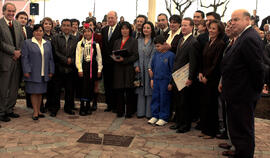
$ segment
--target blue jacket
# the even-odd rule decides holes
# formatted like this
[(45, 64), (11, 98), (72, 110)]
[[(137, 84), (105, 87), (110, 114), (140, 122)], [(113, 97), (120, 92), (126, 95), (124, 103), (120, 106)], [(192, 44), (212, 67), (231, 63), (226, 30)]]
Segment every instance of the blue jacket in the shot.
[[(41, 52), (39, 47), (36, 43), (32, 42), (32, 39), (28, 39), (24, 41), (24, 42), (21, 50), (22, 54), (21, 58), (22, 64), (23, 73), (29, 73), (30, 77), (28, 78), (24, 77), (25, 82), (26, 81), (37, 82), (42, 82), (41, 71), (42, 63), (42, 59)], [(53, 59), (51, 42), (50, 41), (46, 41), (43, 45), (44, 49), (44, 77), (45, 81), (49, 81), (49, 74), (51, 73), (53, 74), (55, 70), (54, 62)]]
[(173, 66), (175, 57), (175, 54), (170, 51), (168, 51), (165, 53), (155, 52), (154, 56), (153, 56), (151, 64), (151, 68), (153, 72), (154, 76), (153, 77), (156, 81), (156, 79), (163, 80), (165, 79), (170, 80), (172, 79)]

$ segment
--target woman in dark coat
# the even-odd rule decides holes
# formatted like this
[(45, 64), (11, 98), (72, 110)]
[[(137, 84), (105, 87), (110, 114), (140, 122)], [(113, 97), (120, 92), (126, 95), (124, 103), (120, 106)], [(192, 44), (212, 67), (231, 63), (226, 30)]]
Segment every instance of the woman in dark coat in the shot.
[(114, 66), (113, 85), (114, 90), (115, 88), (116, 95), (117, 115), (118, 117), (122, 117), (124, 115), (125, 111), (125, 104), (126, 106), (126, 118), (130, 118), (132, 114), (133, 106), (132, 108), (133, 103), (132, 103), (134, 95), (134, 87), (133, 83), (135, 79), (135, 75), (134, 62), (138, 60), (139, 55), (138, 54), (138, 44), (137, 40), (132, 37), (132, 30), (131, 25), (127, 22), (123, 22), (120, 27), (121, 33), (121, 38), (115, 41), (113, 49), (114, 51), (119, 50), (126, 50), (126, 54), (120, 55), (121, 56), (113, 55), (112, 56), (112, 57), (115, 62)]
[(200, 69), (199, 77), (199, 81), (202, 83), (201, 100), (202, 105), (201, 110), (201, 116), (200, 120), (202, 133), (199, 136), (205, 139), (210, 139), (216, 136), (218, 129), (218, 90), (217, 88), (219, 83), (220, 75), (220, 65), (225, 47), (225, 44), (223, 40), (224, 34), (224, 30), (225, 32), (224, 26), (221, 22), (217, 20), (212, 20), (209, 25), (209, 34), (210, 40), (204, 48), (203, 52), (202, 65)]

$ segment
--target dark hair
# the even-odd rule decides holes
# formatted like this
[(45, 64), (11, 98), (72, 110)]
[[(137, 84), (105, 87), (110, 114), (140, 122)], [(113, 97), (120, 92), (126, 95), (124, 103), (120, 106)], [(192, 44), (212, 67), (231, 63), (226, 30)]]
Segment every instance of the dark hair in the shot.
[[(131, 25), (129, 22), (125, 21), (121, 23), (120, 26), (120, 30), (124, 27), (122, 26), (126, 26), (129, 30), (129, 36), (132, 36), (132, 31), (133, 33)], [(122, 34), (121, 35), (122, 37)]]
[(34, 32), (40, 28), (42, 28), (43, 32), (44, 30), (43, 25), (41, 24), (35, 24), (33, 28), (33, 32)]
[[(149, 24), (151, 28), (151, 38), (152, 40), (155, 36), (155, 29), (153, 23), (149, 21), (145, 22), (142, 26), (143, 29), (144, 25)], [(142, 36), (145, 37), (144, 33), (143, 32), (142, 30)]]
[(186, 18), (182, 19), (190, 22), (190, 26), (194, 26), (194, 22), (193, 22), (192, 18), (188, 17), (184, 17)]
[(89, 27), (89, 28), (84, 28), (83, 31), (83, 35), (87, 29), (89, 29), (93, 34), (93, 29)]
[(164, 17), (165, 15), (167, 22), (168, 20), (168, 16), (164, 13), (160, 13), (158, 16), (158, 17), (163, 15)]
[(141, 15), (141, 14), (137, 16), (136, 19), (137, 20), (139, 18), (144, 18), (145, 22), (149, 21), (148, 20), (148, 19), (145, 15)]
[(96, 20), (93, 18), (89, 18), (88, 21), (85, 22), (88, 23), (92, 22), (94, 26), (94, 30), (96, 27)]
[(71, 19), (71, 26), (72, 24), (73, 23), (75, 22), (79, 25), (78, 26), (80, 25), (80, 21), (76, 19)]
[(164, 44), (166, 41), (165, 37), (162, 35), (157, 35), (159, 36), (155, 37), (154, 42), (154, 44)]
[(204, 19), (205, 17), (205, 13), (203, 11), (199, 10), (198, 10), (194, 12), (200, 13), (202, 18)]
[(69, 19), (63, 19), (61, 22), (61, 26), (63, 23), (64, 22), (70, 22), (71, 25), (71, 20)]
[(5, 3), (2, 8), (2, 12), (6, 11), (7, 5), (11, 5), (15, 7), (15, 11), (16, 11), (16, 7), (15, 4), (11, 3), (7, 2), (9, 3)]
[(173, 15), (169, 18), (170, 23), (172, 21), (178, 22), (177, 23), (181, 24), (182, 20), (180, 16), (175, 14)]
[(53, 22), (51, 18), (49, 17), (44, 17), (42, 21), (41, 22), (42, 25), (44, 25), (45, 21), (49, 21), (51, 24), (53, 28)]
[(202, 26), (206, 27), (206, 20), (200, 20), (199, 25), (204, 25)]
[(217, 20), (221, 20), (221, 18), (219, 14), (215, 12), (210, 12), (205, 15), (207, 16), (212, 16)]
[(20, 15), (24, 15), (27, 16), (27, 23), (28, 21), (28, 16), (26, 12), (25, 11), (21, 11), (17, 13), (15, 17), (15, 19), (18, 19)]
[(222, 22), (218, 20), (215, 19), (215, 20), (210, 21), (209, 26), (214, 23), (217, 24), (219, 33), (217, 38), (222, 40), (225, 34), (225, 28)]

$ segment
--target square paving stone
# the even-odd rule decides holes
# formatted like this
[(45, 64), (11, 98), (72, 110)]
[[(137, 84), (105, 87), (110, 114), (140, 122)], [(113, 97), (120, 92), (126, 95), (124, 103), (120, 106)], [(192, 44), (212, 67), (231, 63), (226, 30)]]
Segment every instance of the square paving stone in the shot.
[(80, 117), (78, 116), (69, 116), (68, 119), (78, 119)]
[(82, 137), (81, 136), (77, 142), (83, 143), (94, 144), (101, 144), (102, 142), (102, 138), (99, 137), (97, 133), (85, 133)]
[(108, 134), (104, 134), (103, 146), (104, 145), (120, 146), (123, 147), (129, 147), (129, 146), (131, 143), (134, 137), (130, 136), (124, 136), (114, 135)]

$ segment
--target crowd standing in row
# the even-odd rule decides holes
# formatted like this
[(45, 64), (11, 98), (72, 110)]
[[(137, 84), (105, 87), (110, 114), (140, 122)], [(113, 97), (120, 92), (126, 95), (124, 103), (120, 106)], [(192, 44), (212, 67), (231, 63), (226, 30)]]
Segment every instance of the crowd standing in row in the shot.
[[(116, 11), (110, 11), (106, 16), (106, 25), (102, 26), (102, 23), (96, 23), (95, 17), (88, 17), (81, 27), (79, 21), (75, 19), (62, 19), (61, 26), (48, 17), (44, 18), (39, 25), (27, 25), (28, 16), (24, 11), (17, 13), (15, 21), (16, 6), (11, 3), (7, 3), (2, 7), (4, 17), (0, 19), (0, 81), (2, 85), (0, 89), (0, 121), (9, 122), (11, 118), (16, 118), (20, 116), (13, 112), (16, 101), (19, 84), (23, 73), (23, 80), (26, 84), (25, 88), (28, 107), (33, 107), (33, 121), (46, 116), (41, 113), (49, 111), (51, 116), (55, 118), (60, 108), (60, 99), (61, 89), (64, 88), (65, 94), (64, 112), (74, 116), (76, 108), (74, 102), (74, 97), (79, 98), (81, 103), (79, 114), (83, 116), (90, 115), (97, 107), (98, 82), (103, 78), (107, 108), (105, 112), (111, 111), (117, 113), (117, 117), (131, 118), (137, 111), (137, 118), (147, 117), (149, 124), (163, 126), (170, 121), (176, 122), (169, 128), (179, 133), (184, 133), (190, 131), (192, 122), (197, 122), (196, 129), (202, 130), (199, 136), (205, 139), (211, 139), (215, 137), (225, 138), (229, 136), (231, 142), (219, 144), (220, 147), (233, 150), (224, 151), (223, 154), (230, 157), (245, 158), (253, 157), (255, 145), (254, 130), (254, 110), (261, 93), (264, 83), (269, 84), (269, 70), (270, 40), (269, 25), (265, 24), (263, 32), (256, 27), (257, 20), (256, 13), (252, 16), (245, 10), (237, 10), (232, 13), (231, 20), (224, 24), (217, 13), (211, 12), (206, 14), (199, 10), (195, 12), (193, 18), (186, 17), (182, 19), (177, 15), (173, 15), (168, 19), (167, 15), (162, 13), (158, 15), (156, 28), (144, 15), (138, 15), (133, 26), (122, 19), (117, 22), (118, 17)], [(188, 78), (183, 89), (179, 91), (171, 74), (189, 63)], [(223, 120), (225, 132), (220, 134), (219, 121)], [(44, 96), (46, 96), (46, 103), (42, 104)], [(223, 115), (219, 116), (218, 111), (222, 111)]]

